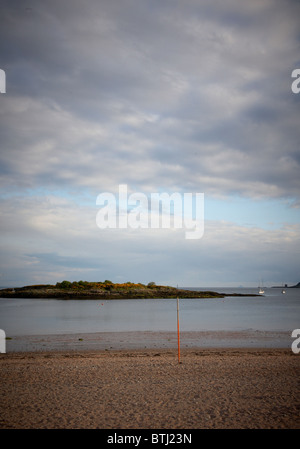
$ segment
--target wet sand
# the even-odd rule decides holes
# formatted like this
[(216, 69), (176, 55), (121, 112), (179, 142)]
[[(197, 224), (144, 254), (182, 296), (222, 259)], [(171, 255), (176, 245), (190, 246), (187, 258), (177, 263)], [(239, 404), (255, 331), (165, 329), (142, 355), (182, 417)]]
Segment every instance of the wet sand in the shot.
[[(135, 331), (133, 332), (105, 332), (74, 334), (58, 334), (15, 336), (6, 342), (7, 352), (59, 351), (80, 350), (91, 350), (148, 349), (173, 349), (177, 348), (177, 333), (168, 331)], [(293, 340), (290, 333), (285, 332), (267, 331), (260, 331), (250, 329), (242, 331), (196, 331), (180, 332), (181, 348), (202, 348), (223, 347), (228, 348), (232, 347), (275, 348), (290, 348)]]
[(300, 397), (299, 392), (300, 356), (287, 349), (227, 348), (182, 348), (179, 364), (176, 349), (140, 349), (124, 350), (84, 350), (8, 352), (0, 355), (0, 370), (1, 380), (0, 395), (1, 407), (0, 428), (5, 429), (81, 429), (300, 429)]

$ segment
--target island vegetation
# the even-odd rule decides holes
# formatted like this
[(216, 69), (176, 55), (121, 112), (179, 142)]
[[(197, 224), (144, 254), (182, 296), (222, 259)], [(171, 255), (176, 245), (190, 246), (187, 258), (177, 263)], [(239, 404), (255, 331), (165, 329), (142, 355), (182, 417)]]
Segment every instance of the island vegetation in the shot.
[[(155, 282), (150, 282), (146, 285), (141, 283), (134, 283), (130, 282), (122, 283), (114, 283), (109, 280), (101, 282), (76, 281), (72, 282), (65, 280), (54, 285), (48, 284), (31, 285), (17, 288), (7, 288), (0, 291), (0, 297), (13, 298), (46, 298), (69, 299), (121, 299), (166, 298), (223, 298), (230, 295), (211, 291), (202, 291), (181, 289), (168, 286), (156, 285)], [(229, 296), (248, 296), (250, 295), (236, 294), (233, 293)]]

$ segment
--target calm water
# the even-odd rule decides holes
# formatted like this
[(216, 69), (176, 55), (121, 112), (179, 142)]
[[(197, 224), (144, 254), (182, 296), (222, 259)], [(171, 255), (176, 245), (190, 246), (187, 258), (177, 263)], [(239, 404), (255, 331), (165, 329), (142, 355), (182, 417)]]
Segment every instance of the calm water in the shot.
[[(88, 300), (26, 299), (8, 299), (0, 298), (0, 329), (4, 330), (7, 336), (65, 334), (80, 333), (142, 331), (175, 331), (177, 324), (177, 316), (176, 299), (134, 300)], [(212, 331), (217, 330), (234, 331), (245, 330), (274, 331), (290, 331), (300, 328), (300, 289), (287, 289), (285, 295), (281, 294), (281, 289), (265, 289), (265, 297), (227, 297), (223, 299), (180, 299), (180, 331)], [(257, 289), (223, 289), (209, 288), (215, 291), (226, 292), (257, 293)]]

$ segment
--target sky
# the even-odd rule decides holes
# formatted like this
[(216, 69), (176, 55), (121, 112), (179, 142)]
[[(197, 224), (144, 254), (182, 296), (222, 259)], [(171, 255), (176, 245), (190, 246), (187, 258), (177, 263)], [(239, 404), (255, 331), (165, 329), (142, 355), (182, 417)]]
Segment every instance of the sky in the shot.
[[(300, 2), (296, 0), (94, 0), (2, 0), (0, 6), (0, 67), (6, 74), (6, 92), (0, 94), (0, 286), (16, 286), (85, 280), (90, 281), (137, 282), (188, 287), (226, 286), (293, 285), (300, 281), (300, 94), (292, 91), (292, 71), (300, 67)], [(97, 204), (98, 195), (107, 192), (118, 198), (119, 185), (127, 185), (128, 195), (139, 193), (149, 198), (154, 193), (204, 194), (203, 235), (196, 239), (186, 239), (184, 228), (98, 227), (96, 217), (103, 206)]]

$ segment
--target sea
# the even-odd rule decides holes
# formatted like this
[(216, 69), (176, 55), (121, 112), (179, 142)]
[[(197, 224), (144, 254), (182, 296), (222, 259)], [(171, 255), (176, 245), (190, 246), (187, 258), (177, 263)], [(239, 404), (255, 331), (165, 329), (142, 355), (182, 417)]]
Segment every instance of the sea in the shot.
[[(208, 287), (198, 288), (184, 287), (195, 290), (211, 290), (229, 295), (223, 298), (189, 298), (179, 299), (179, 308), (177, 312), (177, 299), (171, 299), (82, 300), (76, 300), (16, 298), (10, 299), (0, 297), (0, 329), (4, 330), (8, 344), (13, 350), (19, 347), (17, 342), (25, 341), (27, 337), (35, 337), (42, 336), (50, 341), (49, 337), (62, 335), (66, 336), (81, 335), (77, 340), (83, 341), (85, 335), (97, 334), (101, 335), (110, 334), (118, 335), (137, 332), (144, 336), (153, 333), (167, 334), (176, 336), (178, 318), (180, 333), (188, 336), (187, 341), (191, 342), (191, 334), (198, 333), (204, 336), (219, 335), (217, 339), (212, 338), (205, 344), (225, 346), (224, 337), (231, 335), (244, 335), (249, 337), (235, 340), (235, 345), (243, 346), (248, 345), (269, 346), (287, 347), (291, 345), (291, 334), (296, 329), (300, 329), (300, 289), (286, 288), (286, 293), (282, 294), (281, 288), (265, 288), (264, 295), (254, 296), (246, 296), (259, 293), (257, 288), (224, 288)], [(234, 293), (243, 293), (243, 297), (229, 296)]]

